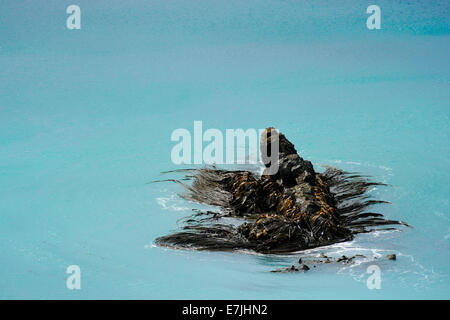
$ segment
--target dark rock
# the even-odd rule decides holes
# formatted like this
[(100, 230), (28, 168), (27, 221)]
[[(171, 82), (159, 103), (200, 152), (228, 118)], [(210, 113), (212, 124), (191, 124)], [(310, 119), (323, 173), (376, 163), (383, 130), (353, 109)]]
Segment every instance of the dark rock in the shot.
[(336, 262), (343, 262), (347, 264), (350, 263), (352, 263), (352, 260), (357, 256), (350, 257), (346, 257), (344, 254), (342, 257), (337, 259)]
[(300, 268), (300, 270), (303, 270), (306, 271), (311, 269), (305, 264), (302, 264)]
[(396, 260), (396, 254), (388, 254), (387, 257), (389, 260)]
[(299, 258), (298, 263), (301, 264), (302, 262), (302, 258)]
[(271, 272), (276, 273), (284, 273), (297, 272), (300, 270), (297, 268), (293, 265), (292, 265), (289, 267), (285, 268), (281, 268), (273, 270), (271, 270)]

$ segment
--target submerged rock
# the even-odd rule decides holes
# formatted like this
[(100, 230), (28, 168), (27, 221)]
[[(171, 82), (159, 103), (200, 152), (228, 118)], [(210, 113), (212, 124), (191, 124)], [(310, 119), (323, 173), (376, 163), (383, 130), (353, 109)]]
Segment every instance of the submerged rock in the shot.
[(303, 264), (301, 264), (300, 267), (297, 268), (296, 266), (292, 265), (289, 267), (285, 268), (281, 268), (273, 270), (271, 270), (271, 272), (278, 273), (286, 273), (303, 271), (304, 272), (310, 270), (310, 269), (307, 265)]
[(300, 270), (293, 265), (289, 266), (291, 267), (283, 268), (281, 268), (273, 270), (271, 270), (271, 272), (278, 273), (282, 273), (297, 272)]
[(303, 271), (307, 271), (318, 266), (325, 264), (351, 264), (355, 262), (355, 260), (366, 258), (364, 255), (358, 254), (348, 257), (344, 255), (340, 257), (335, 257), (327, 256), (322, 253), (318, 257), (310, 256), (302, 256), (298, 261), (299, 266), (291, 265), (290, 267), (271, 270), (271, 272), (285, 273)]
[[(329, 167), (322, 173), (316, 172), (311, 162), (300, 157), (292, 143), (284, 135), (269, 127), (261, 136), (261, 149), (267, 151), (276, 140), (279, 146), (278, 164), (279, 169), (275, 174), (269, 175), (266, 170), (261, 176), (246, 170), (234, 171), (222, 170), (215, 167), (188, 170), (187, 178), (193, 178), (192, 185), (187, 185), (178, 180), (174, 180), (184, 186), (186, 192), (180, 196), (187, 200), (221, 208), (220, 214), (200, 213), (188, 217), (188, 221), (180, 232), (157, 238), (155, 242), (159, 245), (204, 250), (251, 250), (264, 253), (285, 253), (352, 240), (355, 234), (379, 230), (388, 225), (407, 225), (403, 222), (385, 219), (380, 213), (364, 212), (369, 207), (375, 204), (384, 203), (384, 201), (367, 199), (367, 191), (370, 187), (383, 185), (356, 174)], [(243, 223), (238, 226), (226, 220), (230, 217), (244, 219)], [(262, 160), (268, 152), (262, 152)]]
[(364, 255), (358, 254), (348, 257), (344, 255), (340, 257), (333, 257), (327, 256), (321, 253), (318, 257), (312, 257), (304, 256), (301, 258), (299, 258), (300, 270), (302, 265), (302, 264), (307, 266), (306, 263), (307, 263), (311, 265), (311, 263), (314, 268), (319, 265), (326, 264), (350, 264), (354, 263), (355, 260), (358, 260), (358, 258), (366, 258)]

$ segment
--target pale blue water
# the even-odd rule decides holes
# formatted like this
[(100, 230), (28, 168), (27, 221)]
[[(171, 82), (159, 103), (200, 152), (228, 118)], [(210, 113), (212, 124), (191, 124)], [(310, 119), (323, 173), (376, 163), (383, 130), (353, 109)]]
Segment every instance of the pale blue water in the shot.
[[(0, 1), (0, 298), (76, 299), (81, 298), (219, 299), (412, 298), (450, 298), (450, 273), (449, 158), (450, 70), (449, 1), (375, 1), (382, 13), (382, 29), (370, 31), (366, 28), (366, 1), (132, 1), (76, 1), (82, 12), (81, 30), (66, 30), (66, 8), (72, 1)], [(163, 249), (151, 245), (155, 238), (177, 228), (175, 220), (189, 214), (195, 205), (176, 199), (177, 185), (145, 183), (160, 178), (159, 171), (177, 168), (170, 160), (170, 135), (175, 128), (192, 129), (194, 120), (202, 120), (204, 128), (262, 128), (272, 125), (284, 132), (295, 144), (303, 156), (318, 164), (327, 164), (372, 175), (393, 187), (373, 190), (375, 197), (391, 201), (393, 205), (377, 208), (389, 218), (408, 221), (415, 229), (358, 236), (354, 241), (313, 252), (334, 255), (362, 253), (368, 258), (354, 266), (326, 265), (302, 274), (273, 274), (268, 271), (295, 263), (299, 256), (264, 256), (242, 253), (211, 253)], [(82, 289), (70, 291), (66, 287), (66, 268), (73, 263), (81, 267)], [(383, 273), (380, 291), (366, 288), (367, 266), (377, 264)], [(399, 255), (395, 262), (381, 258), (390, 252)]]

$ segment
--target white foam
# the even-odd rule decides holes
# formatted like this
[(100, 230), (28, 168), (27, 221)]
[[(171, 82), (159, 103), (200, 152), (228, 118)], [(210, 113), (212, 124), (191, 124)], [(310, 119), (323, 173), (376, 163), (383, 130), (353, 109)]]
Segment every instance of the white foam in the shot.
[(190, 210), (190, 208), (185, 206), (180, 205), (185, 201), (181, 201), (176, 195), (172, 195), (169, 197), (160, 197), (156, 198), (157, 203), (165, 210), (178, 211), (185, 211)]
[(380, 169), (387, 172), (388, 175), (393, 175), (393, 168), (384, 165), (380, 165), (367, 162), (350, 161), (336, 160), (324, 160), (324, 161), (329, 163), (340, 164), (357, 166), (375, 168)]

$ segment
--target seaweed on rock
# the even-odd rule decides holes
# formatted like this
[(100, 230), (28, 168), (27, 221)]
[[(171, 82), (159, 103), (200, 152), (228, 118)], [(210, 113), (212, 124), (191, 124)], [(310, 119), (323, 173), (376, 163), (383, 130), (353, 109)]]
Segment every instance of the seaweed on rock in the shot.
[[(408, 225), (404, 222), (385, 219), (381, 213), (366, 212), (370, 206), (387, 202), (368, 198), (367, 191), (374, 186), (384, 186), (384, 184), (371, 181), (366, 177), (328, 166), (323, 173), (316, 173), (310, 161), (302, 159), (298, 154), (293, 144), (273, 128), (267, 128), (261, 138), (261, 148), (269, 150), (271, 143), (277, 139), (279, 150), (277, 174), (268, 175), (264, 173), (260, 175), (247, 171), (232, 171), (209, 167), (185, 170), (189, 173), (184, 179), (193, 179), (191, 186), (178, 180), (172, 180), (182, 185), (186, 191), (179, 196), (187, 200), (218, 207), (220, 212), (199, 212), (186, 218), (182, 230), (156, 239), (158, 245), (179, 248), (190, 248), (200, 250), (240, 250), (245, 249), (263, 253), (287, 253), (350, 240), (358, 233), (364, 233), (382, 229), (387, 230), (395, 229), (394, 225)], [(230, 217), (244, 221), (239, 225), (229, 222)]]

